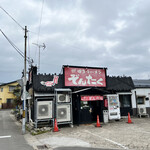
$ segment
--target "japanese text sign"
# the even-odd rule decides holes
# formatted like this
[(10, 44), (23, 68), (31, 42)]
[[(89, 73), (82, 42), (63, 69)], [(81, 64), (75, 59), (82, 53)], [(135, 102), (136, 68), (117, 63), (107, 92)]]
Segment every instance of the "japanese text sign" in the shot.
[(73, 86), (90, 87), (106, 87), (106, 76), (105, 69), (89, 68), (82, 68), (70, 67), (66, 67), (64, 68), (65, 80), (65, 86)]
[(81, 96), (81, 101), (92, 101), (103, 100), (103, 96)]

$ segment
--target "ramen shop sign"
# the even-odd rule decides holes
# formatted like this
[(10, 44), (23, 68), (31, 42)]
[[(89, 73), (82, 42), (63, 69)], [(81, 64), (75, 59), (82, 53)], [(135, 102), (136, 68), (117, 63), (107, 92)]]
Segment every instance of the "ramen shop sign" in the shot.
[(81, 96), (81, 101), (92, 101), (103, 100), (103, 96)]
[(96, 68), (86, 68), (70, 67), (64, 67), (65, 84), (65, 86), (73, 86), (90, 87), (106, 87), (106, 69)]

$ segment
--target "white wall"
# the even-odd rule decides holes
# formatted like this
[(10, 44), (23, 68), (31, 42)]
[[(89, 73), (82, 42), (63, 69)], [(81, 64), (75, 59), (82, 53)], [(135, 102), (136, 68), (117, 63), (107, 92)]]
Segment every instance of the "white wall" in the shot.
[[(136, 92), (136, 96), (142, 96), (149, 97), (149, 99), (150, 99), (150, 88), (139, 88), (132, 90), (132, 107), (135, 108), (136, 108), (136, 103), (135, 90)], [(144, 100), (145, 101), (145, 105), (146, 107), (150, 107), (150, 100)]]
[(132, 104), (132, 108), (136, 108), (136, 100), (135, 91), (137, 90), (133, 90), (131, 91), (132, 93), (132, 97), (131, 98)]

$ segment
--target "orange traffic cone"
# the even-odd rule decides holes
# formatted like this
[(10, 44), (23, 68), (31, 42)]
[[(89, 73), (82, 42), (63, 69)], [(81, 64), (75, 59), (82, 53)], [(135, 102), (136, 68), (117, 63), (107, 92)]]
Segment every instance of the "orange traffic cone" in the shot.
[(55, 118), (54, 128), (55, 129), (52, 131), (57, 132), (60, 130), (58, 128), (56, 119)]
[(130, 124), (134, 122), (131, 121), (130, 114), (129, 112), (128, 115), (128, 122), (126, 122)]
[(97, 115), (97, 122), (96, 127), (103, 127), (100, 125), (99, 116), (99, 115)]

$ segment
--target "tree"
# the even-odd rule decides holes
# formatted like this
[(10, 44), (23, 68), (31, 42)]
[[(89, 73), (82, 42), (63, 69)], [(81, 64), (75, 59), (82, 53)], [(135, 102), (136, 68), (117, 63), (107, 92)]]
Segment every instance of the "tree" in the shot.
[(14, 105), (18, 107), (18, 106), (22, 104), (21, 97), (21, 88), (19, 84), (18, 84), (14, 90), (13, 89), (13, 93), (15, 97), (14, 101)]

